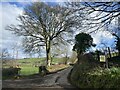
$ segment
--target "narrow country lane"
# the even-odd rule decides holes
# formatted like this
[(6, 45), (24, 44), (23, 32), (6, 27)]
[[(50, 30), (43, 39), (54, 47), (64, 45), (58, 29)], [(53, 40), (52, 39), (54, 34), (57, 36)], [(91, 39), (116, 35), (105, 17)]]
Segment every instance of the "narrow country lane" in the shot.
[(4, 80), (3, 83), (3, 88), (42, 88), (40, 87), (45, 88), (43, 87), (48, 88), (65, 88), (63, 89), (68, 88), (76, 88), (74, 87), (68, 83), (67, 78), (68, 74), (72, 68), (73, 67), (68, 67), (70, 68), (67, 68), (63, 70), (56, 73), (50, 74), (45, 76), (41, 78), (42, 77), (31, 79), (27, 79), (13, 80)]

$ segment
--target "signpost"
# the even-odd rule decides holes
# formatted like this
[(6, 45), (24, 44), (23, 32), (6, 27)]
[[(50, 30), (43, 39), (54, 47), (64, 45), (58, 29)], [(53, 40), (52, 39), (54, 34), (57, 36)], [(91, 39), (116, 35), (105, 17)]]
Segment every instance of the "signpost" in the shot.
[[(107, 60), (108, 56), (111, 57), (111, 56), (107, 54), (110, 54), (110, 48), (105, 48), (104, 51), (104, 55), (100, 55), (100, 62), (105, 63), (106, 68), (108, 68), (108, 58)], [(108, 50), (107, 51), (107, 49), (108, 49)]]
[(100, 55), (100, 62), (105, 62), (106, 60), (106, 59), (105, 55)]

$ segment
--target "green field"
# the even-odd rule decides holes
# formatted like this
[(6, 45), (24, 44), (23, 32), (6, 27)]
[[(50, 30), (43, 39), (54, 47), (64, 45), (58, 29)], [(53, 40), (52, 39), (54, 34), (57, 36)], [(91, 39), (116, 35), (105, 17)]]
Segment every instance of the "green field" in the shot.
[(30, 67), (26, 66), (22, 66), (24, 67), (19, 67), (21, 68), (20, 75), (30, 75), (35, 74), (39, 72), (39, 68), (37, 67), (32, 67), (28, 66)]
[[(30, 58), (28, 59), (23, 59), (17, 60), (18, 63), (25, 64), (42, 64), (40, 65), (45, 64), (46, 60), (45, 58)], [(64, 58), (53, 58), (52, 60), (52, 64), (60, 63), (64, 63), (65, 62)]]
[[(46, 60), (44, 59), (46, 58), (30, 58), (26, 59), (22, 59), (16, 60), (3, 61), (3, 68), (10, 68), (8, 67), (19, 65), (19, 66), (21, 69), (19, 73), (21, 76), (27, 76), (35, 74), (38, 74), (39, 72), (39, 66), (44, 65), (45, 65)], [(62, 64), (66, 61), (65, 60), (64, 58), (54, 58), (52, 61), (53, 66), (52, 64), (51, 66), (47, 68), (50, 72), (53, 72), (58, 70), (63, 69), (69, 66), (69, 65)], [(8, 79), (8, 77), (4, 77), (3, 75), (3, 79)]]

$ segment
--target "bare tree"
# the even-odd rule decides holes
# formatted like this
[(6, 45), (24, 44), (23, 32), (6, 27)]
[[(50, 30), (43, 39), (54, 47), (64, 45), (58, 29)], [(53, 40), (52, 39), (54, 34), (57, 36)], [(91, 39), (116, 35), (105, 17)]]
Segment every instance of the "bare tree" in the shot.
[(0, 58), (4, 60), (5, 58), (5, 60), (10, 58), (11, 57), (10, 53), (9, 53), (7, 48), (3, 48), (0, 53)]
[(83, 22), (84, 22), (83, 24), (83, 28), (84, 30), (89, 32), (90, 33), (100, 30), (102, 27), (106, 27), (117, 18), (120, 16), (120, 2), (69, 2), (69, 4), (68, 5), (75, 8), (76, 10), (77, 11), (82, 12), (84, 13)]
[(16, 26), (15, 25), (11, 25), (6, 28), (6, 29), (15, 32), (13, 33), (19, 36), (23, 36), (25, 37), (23, 41), (24, 46), (25, 50), (29, 51), (29, 52), (37, 50), (37, 48), (41, 47), (45, 48), (46, 52), (46, 65), (48, 65), (49, 67), (51, 60), (51, 48), (53, 45), (57, 45), (61, 43), (64, 43), (65, 39), (65, 37), (68, 37), (72, 35), (73, 31), (73, 26), (75, 31), (75, 27), (76, 27), (81, 23), (77, 21), (78, 16), (76, 16), (72, 13), (75, 11), (66, 7), (62, 7), (58, 5), (54, 6), (51, 6), (44, 3), (38, 2), (31, 4), (24, 9), (24, 14), (19, 16), (18, 19), (20, 22), (20, 24)]
[(74, 64), (77, 60), (78, 62), (77, 57), (77, 53), (74, 51), (73, 50), (71, 57), (70, 58), (71, 64)]
[(70, 45), (66, 43), (66, 45), (63, 45), (57, 46), (53, 48), (52, 49), (52, 53), (51, 51), (52, 55), (52, 60), (54, 57), (58, 57), (58, 56), (63, 58), (64, 64), (67, 64), (67, 62), (69, 58), (70, 50), (70, 46), (69, 48)]
[(14, 43), (10, 46), (13, 48), (11, 48), (13, 52), (12, 53), (12, 58), (17, 60), (18, 58), (18, 51), (20, 48), (20, 44), (19, 46), (17, 41), (16, 43)]
[(89, 3), (91, 2), (85, 2), (84, 5), (91, 10), (88, 11), (89, 14), (96, 12), (96, 15), (90, 17), (90, 21), (91, 19), (93, 23), (90, 24), (98, 24), (99, 25), (97, 29), (98, 29), (105, 26), (109, 25), (114, 19), (120, 16), (120, 2), (95, 2)]

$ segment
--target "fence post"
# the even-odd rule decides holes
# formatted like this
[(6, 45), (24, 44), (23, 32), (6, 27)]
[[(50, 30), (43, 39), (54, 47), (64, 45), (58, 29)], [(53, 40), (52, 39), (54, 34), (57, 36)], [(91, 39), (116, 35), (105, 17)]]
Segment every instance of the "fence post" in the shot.
[(43, 76), (47, 74), (48, 72), (48, 71), (45, 66), (39, 66), (39, 74)]
[(106, 68), (108, 68), (108, 64), (107, 53), (107, 48), (105, 51), (105, 56)]
[(109, 46), (108, 49), (110, 60), (111, 58), (111, 52)]

